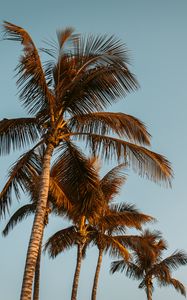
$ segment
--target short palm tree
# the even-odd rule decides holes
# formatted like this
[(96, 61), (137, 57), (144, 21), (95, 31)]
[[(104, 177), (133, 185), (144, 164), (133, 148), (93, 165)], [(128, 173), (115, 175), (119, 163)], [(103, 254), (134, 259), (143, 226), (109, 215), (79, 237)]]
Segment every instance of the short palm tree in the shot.
[[(72, 290), (72, 300), (76, 300), (77, 296), (78, 283), (80, 274), (81, 262), (87, 248), (91, 243), (97, 246), (99, 250), (99, 254), (94, 281), (92, 293), (92, 299), (96, 299), (96, 293), (99, 275), (99, 271), (101, 266), (102, 258), (103, 253), (109, 251), (111, 255), (117, 255), (120, 253), (126, 260), (130, 257), (127, 248), (125, 247), (132, 243), (132, 240), (136, 237), (128, 236), (116, 236), (114, 233), (124, 232), (127, 227), (134, 227), (140, 229), (143, 223), (151, 221), (153, 218), (139, 212), (134, 206), (125, 204), (109, 206), (109, 200), (113, 199), (114, 195), (119, 192), (119, 188), (125, 180), (125, 176), (122, 172), (126, 164), (122, 164), (109, 171), (98, 183), (98, 192), (97, 196), (94, 189), (91, 194), (89, 192), (90, 199), (86, 198), (82, 199), (73, 203), (73, 207), (67, 213), (67, 214), (74, 225), (59, 231), (49, 238), (45, 246), (45, 250), (48, 250), (50, 256), (54, 258), (63, 251), (74, 245), (77, 245), (77, 261)], [(72, 169), (68, 171), (73, 173), (73, 167)]]
[[(31, 149), (24, 154), (18, 162), (17, 169), (24, 168), (25, 164), (35, 164), (35, 154), (44, 147), (43, 167), (39, 185), (40, 191), (27, 254), (21, 294), (21, 300), (31, 300), (32, 286), (36, 263), (43, 233), (44, 219), (49, 187), (50, 167), (51, 158), (55, 149), (58, 149), (58, 155), (64, 155), (69, 147), (76, 149), (74, 142), (78, 140), (84, 140), (93, 153), (102, 154), (103, 158), (108, 159), (114, 156), (119, 159), (124, 159), (133, 165), (140, 173), (156, 181), (170, 181), (172, 175), (170, 165), (165, 158), (143, 147), (150, 144), (149, 135), (144, 125), (134, 117), (121, 113), (108, 113), (103, 111), (106, 107), (136, 88), (138, 85), (136, 80), (128, 68), (128, 61), (126, 47), (113, 37), (101, 36), (90, 36), (83, 38), (79, 35), (74, 35), (72, 29), (68, 28), (58, 33), (58, 43), (51, 49), (42, 49), (43, 52), (50, 55), (51, 61), (42, 66), (41, 59), (33, 41), (25, 29), (8, 22), (4, 22), (4, 39), (22, 42), (23, 52), (17, 69), (20, 100), (31, 117), (12, 119), (3, 119), (0, 123), (0, 154), (8, 154), (11, 150), (20, 149), (32, 145)], [(10, 191), (13, 187), (18, 197), (19, 195), (18, 187), (24, 188), (23, 178), (19, 177), (15, 174), (11, 174), (10, 179), (1, 193), (0, 212), (5, 213), (10, 203)], [(16, 182), (15, 186), (12, 181)]]
[(171, 255), (163, 259), (162, 257), (163, 251), (167, 249), (166, 243), (161, 237), (160, 233), (155, 232), (151, 232), (147, 230), (141, 235), (142, 239), (134, 248), (133, 251), (132, 260), (128, 263), (123, 260), (113, 262), (111, 266), (111, 272), (114, 273), (117, 271), (125, 272), (126, 276), (137, 280), (141, 280), (138, 288), (145, 289), (146, 294), (148, 300), (152, 300), (153, 284), (153, 280), (157, 280), (159, 286), (166, 286), (170, 285), (174, 287), (180, 293), (185, 296), (186, 292), (184, 285), (178, 280), (172, 277), (172, 270), (176, 269), (180, 266), (187, 264), (187, 254), (183, 251), (176, 251)]

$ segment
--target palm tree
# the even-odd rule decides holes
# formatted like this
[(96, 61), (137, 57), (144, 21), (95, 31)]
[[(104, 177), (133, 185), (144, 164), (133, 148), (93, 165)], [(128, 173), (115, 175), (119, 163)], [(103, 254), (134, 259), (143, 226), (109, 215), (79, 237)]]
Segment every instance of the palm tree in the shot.
[(126, 276), (134, 279), (141, 280), (138, 288), (145, 289), (146, 294), (148, 300), (152, 300), (153, 285), (153, 281), (155, 278), (160, 286), (166, 286), (171, 285), (180, 293), (185, 296), (186, 292), (184, 285), (178, 280), (172, 277), (172, 271), (178, 268), (179, 266), (187, 264), (187, 254), (183, 251), (176, 251), (169, 256), (163, 259), (162, 256), (163, 251), (167, 249), (166, 243), (161, 237), (160, 232), (151, 232), (147, 230), (141, 235), (142, 239), (135, 247), (134, 246), (132, 260), (128, 263), (123, 260), (113, 262), (111, 266), (111, 272), (114, 273), (117, 271), (125, 272)]
[[(101, 179), (99, 183), (99, 187), (102, 191), (103, 201), (108, 205), (103, 210), (99, 217), (95, 220), (94, 226), (96, 229), (96, 236), (92, 238), (97, 246), (99, 251), (95, 274), (94, 279), (92, 290), (92, 300), (96, 300), (96, 296), (100, 271), (101, 267), (103, 254), (105, 249), (108, 249), (108, 238), (109, 236), (117, 242), (125, 247), (125, 248), (131, 246), (135, 242), (137, 242), (138, 236), (124, 235), (127, 228), (131, 228), (141, 229), (141, 225), (154, 219), (149, 216), (144, 215), (133, 206), (125, 203), (115, 204), (112, 203), (115, 198), (115, 196), (119, 194), (121, 186), (123, 185), (126, 180), (126, 176), (123, 171), (126, 166), (124, 163), (115, 167), (111, 170)], [(119, 235), (123, 232), (123, 236)], [(110, 253), (115, 255), (118, 253), (114, 253)], [(129, 255), (125, 258), (129, 257)]]
[[(113, 199), (114, 195), (119, 192), (119, 188), (125, 180), (125, 176), (122, 172), (126, 164), (121, 164), (108, 172), (98, 183), (98, 187), (97, 191), (100, 191), (97, 195), (94, 189), (89, 195), (90, 199), (80, 197), (79, 201), (75, 201), (71, 210), (68, 211), (67, 214), (74, 225), (59, 231), (49, 238), (45, 246), (45, 250), (47, 250), (52, 258), (55, 257), (63, 251), (74, 245), (77, 245), (77, 262), (73, 282), (71, 299), (76, 300), (82, 259), (85, 254), (87, 248), (91, 243), (97, 246), (99, 250), (99, 254), (94, 281), (92, 293), (92, 299), (96, 299), (96, 293), (103, 252), (110, 251), (110, 255), (123, 255), (126, 260), (130, 257), (126, 247), (135, 240), (135, 236), (116, 236), (114, 233), (124, 232), (126, 227), (134, 227), (140, 229), (143, 223), (151, 221), (153, 218), (139, 212), (134, 206), (125, 204), (125, 203), (118, 205), (109, 206), (109, 202)], [(70, 164), (68, 172), (73, 174), (73, 169)], [(66, 185), (62, 184), (63, 188)]]
[[(21, 300), (31, 300), (32, 285), (38, 253), (43, 233), (44, 221), (49, 187), (50, 167), (51, 158), (55, 149), (58, 149), (59, 155), (64, 155), (68, 152), (76, 151), (77, 146), (73, 143), (78, 140), (84, 140), (94, 154), (100, 154), (106, 159), (113, 157), (124, 159), (137, 169), (142, 174), (157, 182), (162, 180), (169, 182), (172, 176), (172, 172), (168, 161), (162, 156), (142, 147), (150, 144), (150, 137), (144, 125), (137, 118), (121, 113), (108, 113), (103, 111), (108, 105), (117, 101), (120, 97), (137, 88), (138, 84), (135, 78), (128, 69), (128, 61), (126, 47), (113, 37), (91, 35), (86, 38), (74, 34), (72, 29), (68, 28), (58, 33), (58, 44), (52, 45), (53, 49), (42, 49), (43, 52), (50, 55), (51, 61), (42, 66), (39, 54), (32, 39), (24, 29), (8, 22), (4, 22), (5, 39), (22, 42), (23, 52), (17, 70), (20, 100), (31, 117), (12, 119), (3, 119), (0, 123), (0, 139), (1, 145), (0, 154), (8, 154), (11, 150), (20, 149), (34, 144), (34, 146), (21, 157), (17, 164), (17, 171), (23, 169), (25, 164), (35, 165), (35, 154), (44, 147), (43, 167), (39, 185), (40, 191), (27, 254), (21, 294)], [(22, 177), (18, 177), (15, 172), (10, 177), (1, 194), (0, 213), (6, 213), (10, 203), (10, 190), (15, 189), (16, 194), (19, 198), (19, 188), (25, 189)], [(111, 132), (113, 136), (109, 137)]]
[[(76, 156), (70, 159), (70, 155), (68, 162), (66, 159), (66, 164), (62, 163), (62, 159), (57, 161), (52, 165), (50, 175), (50, 180), (48, 198), (48, 202), (45, 215), (44, 222), (45, 227), (48, 223), (48, 216), (50, 212), (55, 215), (66, 216), (68, 211), (72, 208), (72, 204), (71, 199), (68, 198), (66, 190), (73, 190), (71, 183), (79, 187), (82, 192), (84, 186), (84, 194), (82, 194), (82, 199), (86, 194), (87, 189), (89, 193), (90, 185), (92, 186), (92, 182), (94, 175), (93, 170), (91, 170), (91, 164), (89, 163), (85, 164), (85, 158), (80, 154), (82, 153), (77, 152)], [(26, 179), (24, 182), (28, 196), (29, 196), (31, 203), (24, 205), (20, 208), (12, 215), (3, 231), (3, 235), (7, 236), (11, 229), (13, 229), (17, 224), (30, 215), (35, 213), (37, 205), (39, 188), (39, 180), (42, 170), (42, 153), (37, 155), (37, 166), (35, 165), (32, 169), (33, 173), (29, 172), (27, 166), (23, 169), (21, 175), (18, 171), (17, 176), (21, 176)], [(33, 300), (39, 300), (39, 289), (40, 267), (42, 240), (41, 241), (40, 249), (39, 251), (36, 265), (33, 295)], [(60, 181), (59, 172), (60, 168), (60, 174), (63, 178), (63, 185)], [(78, 173), (79, 169), (84, 173), (82, 174)], [(13, 172), (14, 168), (16, 169), (17, 164), (15, 164), (12, 171)], [(70, 178), (74, 176), (75, 179), (70, 181)], [(66, 166), (69, 162), (70, 166)]]

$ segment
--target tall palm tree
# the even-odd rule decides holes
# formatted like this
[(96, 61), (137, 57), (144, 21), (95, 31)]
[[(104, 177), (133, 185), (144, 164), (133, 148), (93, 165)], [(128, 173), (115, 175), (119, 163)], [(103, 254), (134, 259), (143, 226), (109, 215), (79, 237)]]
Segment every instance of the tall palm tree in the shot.
[[(42, 236), (49, 185), (50, 167), (51, 158), (55, 149), (59, 150), (59, 155), (64, 155), (70, 147), (73, 152), (76, 147), (73, 141), (84, 140), (94, 154), (101, 154), (106, 160), (114, 156), (119, 159), (124, 159), (133, 165), (140, 173), (156, 181), (170, 181), (172, 173), (168, 161), (163, 157), (143, 147), (150, 144), (149, 135), (144, 125), (134, 117), (120, 113), (107, 113), (103, 111), (108, 105), (117, 101), (120, 97), (137, 88), (138, 84), (135, 78), (128, 69), (128, 61), (126, 47), (113, 37), (101, 36), (90, 36), (83, 38), (79, 35), (74, 35), (72, 29), (68, 28), (58, 33), (58, 43), (51, 49), (42, 49), (43, 52), (50, 55), (51, 61), (42, 66), (38, 51), (33, 41), (25, 29), (8, 22), (4, 22), (4, 38), (9, 40), (18, 41), (23, 45), (23, 52), (17, 70), (20, 100), (31, 117), (12, 119), (3, 119), (0, 123), (0, 154), (8, 154), (11, 150), (20, 149), (26, 146), (34, 144), (34, 146), (22, 156), (17, 165), (17, 169), (23, 168), (25, 163), (30, 164), (35, 164), (35, 155), (43, 146), (44, 152), (42, 173), (40, 177), (40, 191), (27, 254), (21, 294), (21, 300), (31, 300), (32, 285), (37, 258)], [(12, 176), (1, 193), (0, 212), (6, 213), (10, 200), (10, 191), (13, 187), (19, 197), (18, 187), (25, 188), (21, 177), (14, 180)], [(111, 132), (113, 136), (109, 137)], [(13, 180), (16, 185), (12, 184)]]
[[(86, 161), (84, 156), (81, 156), (81, 153), (77, 152), (77, 155), (73, 158), (69, 156), (69, 160), (66, 159), (66, 164), (70, 164), (69, 168), (61, 161), (59, 166), (59, 161), (58, 161), (52, 165), (50, 175), (50, 180), (48, 198), (48, 204), (46, 210), (44, 221), (44, 225), (48, 225), (48, 217), (49, 213), (56, 214), (54, 215), (60, 214), (61, 217), (67, 215), (67, 213), (71, 208), (73, 204), (67, 195), (66, 190), (71, 190), (72, 189), (71, 185), (72, 181), (74, 185), (79, 186), (80, 190), (83, 191), (83, 187), (89, 191), (89, 185), (92, 186), (92, 182), (94, 174), (90, 167), (92, 167), (90, 163), (85, 164)], [(25, 178), (24, 182), (28, 196), (29, 196), (31, 203), (24, 205), (20, 208), (12, 215), (3, 231), (3, 235), (7, 236), (11, 229), (13, 229), (17, 224), (30, 215), (35, 213), (37, 205), (39, 189), (39, 180), (42, 170), (42, 153), (37, 155), (37, 166), (35, 165), (32, 169), (33, 173), (29, 172), (29, 168), (25, 167), (20, 174), (20, 169), (16, 175)], [(39, 289), (40, 267), (41, 251), (42, 241), (41, 239), (40, 251), (39, 251), (36, 265), (33, 295), (33, 300), (39, 300)], [(59, 169), (60, 167), (60, 173), (63, 178), (64, 185), (59, 180)], [(16, 169), (17, 164), (15, 164), (11, 173), (14, 173), (14, 168)], [(84, 173), (78, 174), (79, 169)], [(74, 175), (74, 180), (69, 181)], [(83, 197), (86, 194), (85, 190)]]
[(172, 270), (176, 269), (180, 266), (187, 264), (187, 254), (183, 251), (176, 251), (169, 256), (163, 259), (162, 257), (163, 251), (167, 249), (166, 242), (161, 238), (160, 233), (154, 232), (146, 231), (141, 235), (142, 239), (135, 247), (134, 246), (132, 260), (128, 263), (123, 260), (113, 262), (111, 266), (111, 272), (114, 273), (117, 271), (125, 272), (126, 276), (134, 279), (141, 280), (138, 288), (145, 289), (146, 294), (148, 300), (152, 300), (153, 285), (153, 281), (155, 278), (160, 286), (166, 286), (170, 285), (174, 287), (180, 293), (185, 296), (186, 292), (184, 285), (178, 280), (172, 277)]

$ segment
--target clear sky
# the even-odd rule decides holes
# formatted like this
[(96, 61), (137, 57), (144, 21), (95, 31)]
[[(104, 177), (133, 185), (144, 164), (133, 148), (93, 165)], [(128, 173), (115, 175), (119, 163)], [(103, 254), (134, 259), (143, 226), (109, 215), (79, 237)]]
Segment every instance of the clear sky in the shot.
[[(121, 101), (109, 110), (128, 113), (140, 118), (147, 126), (152, 136), (152, 150), (164, 155), (171, 161), (175, 175), (171, 189), (160, 186), (139, 177), (130, 171), (128, 181), (117, 200), (133, 203), (145, 213), (153, 215), (158, 221), (153, 228), (161, 230), (169, 245), (168, 255), (176, 249), (187, 249), (187, 204), (186, 179), (187, 161), (186, 157), (187, 141), (186, 133), (187, 121), (186, 117), (187, 105), (187, 0), (97, 0), (93, 1), (87, 0), (55, 0), (51, 1), (45, 0), (15, 0), (1, 0), (0, 21), (6, 20), (21, 26), (28, 30), (38, 47), (43, 46), (42, 40), (55, 37), (56, 29), (72, 26), (80, 33), (103, 33), (114, 34), (126, 43), (129, 50), (132, 64), (131, 70), (135, 73), (141, 86), (140, 90)], [(0, 237), (0, 299), (5, 300), (19, 299), (20, 290), (27, 243), (29, 238), (32, 217), (15, 228), (6, 239)], [(70, 291), (76, 255), (75, 251), (71, 250), (54, 260), (49, 260), (46, 254), (43, 258), (41, 286), (41, 299), (49, 300), (70, 299)], [(12, 42), (4, 41), (0, 43), (0, 82), (1, 100), (0, 119), (23, 116), (23, 111), (18, 100), (13, 70), (17, 64), (21, 48)], [(112, 277), (109, 273), (110, 260), (107, 256), (103, 263), (98, 294), (98, 300), (145, 299), (144, 292), (137, 289), (139, 283), (128, 279), (122, 274), (117, 274)], [(82, 269), (78, 299), (86, 300), (90, 298), (90, 293), (97, 256), (97, 249), (91, 249), (88, 253)], [(171, 288), (155, 289), (154, 299), (179, 299), (183, 297)], [(0, 188), (4, 185), (8, 167), (15, 159), (15, 155), (0, 158), (1, 171)], [(45, 239), (53, 233), (64, 226), (61, 220), (52, 220), (46, 233)], [(177, 278), (187, 285), (187, 268), (183, 267), (175, 273)], [(15, 202), (13, 211), (20, 205)], [(5, 224), (4, 219), (1, 223), (1, 230)]]

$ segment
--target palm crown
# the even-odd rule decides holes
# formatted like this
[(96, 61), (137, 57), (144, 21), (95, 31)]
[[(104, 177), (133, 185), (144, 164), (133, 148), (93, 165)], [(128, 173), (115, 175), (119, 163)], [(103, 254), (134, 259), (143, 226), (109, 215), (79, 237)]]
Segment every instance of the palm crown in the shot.
[(111, 272), (114, 273), (117, 271), (125, 272), (126, 276), (139, 280), (141, 280), (139, 287), (145, 289), (147, 295), (147, 299), (152, 300), (153, 284), (155, 278), (160, 286), (166, 286), (171, 285), (180, 293), (185, 296), (186, 292), (184, 285), (178, 280), (172, 277), (172, 271), (178, 268), (179, 266), (187, 264), (187, 254), (183, 251), (176, 251), (172, 254), (164, 259), (162, 257), (163, 251), (167, 249), (167, 245), (165, 241), (161, 238), (161, 234), (158, 232), (150, 232), (148, 229), (141, 234), (141, 238), (136, 245), (134, 243), (132, 246), (133, 250), (132, 255), (132, 260), (128, 263), (123, 260), (113, 262), (111, 266)]

